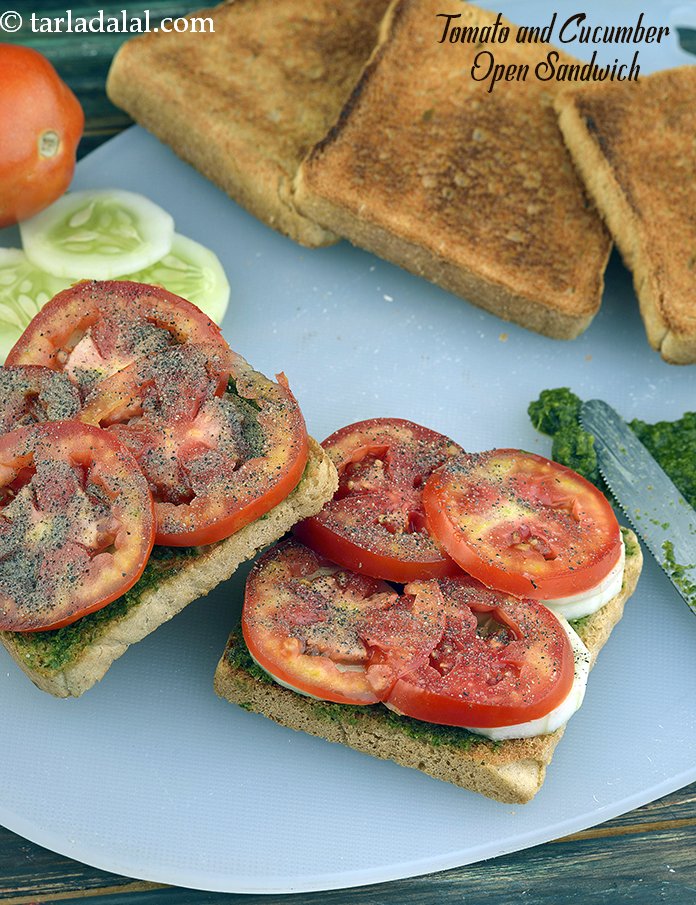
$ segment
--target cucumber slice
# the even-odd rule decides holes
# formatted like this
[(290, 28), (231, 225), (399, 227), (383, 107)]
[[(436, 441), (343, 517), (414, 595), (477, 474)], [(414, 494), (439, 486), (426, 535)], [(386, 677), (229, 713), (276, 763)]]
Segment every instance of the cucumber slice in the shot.
[(70, 286), (71, 280), (57, 278), (35, 267), (20, 249), (0, 248), (0, 362), (4, 362), (8, 353), (30, 321), (43, 305), (58, 292)]
[(119, 190), (70, 192), (34, 217), (20, 224), (20, 232), (25, 253), (32, 263), (55, 276), (86, 279), (112, 279), (148, 267), (166, 255), (171, 247), (174, 230), (173, 218), (165, 211), (140, 194)]
[(175, 233), (171, 249), (162, 259), (153, 265), (123, 278), (140, 282), (159, 285), (193, 303), (217, 324), (221, 323), (229, 302), (230, 287), (221, 263), (215, 254), (209, 249), (189, 238)]

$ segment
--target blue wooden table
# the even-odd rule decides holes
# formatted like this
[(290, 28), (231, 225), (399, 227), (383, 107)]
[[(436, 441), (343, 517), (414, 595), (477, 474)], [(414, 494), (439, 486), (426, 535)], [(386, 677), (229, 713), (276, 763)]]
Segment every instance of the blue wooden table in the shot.
[[(600, 826), (557, 841), (487, 862), (418, 878), (350, 890), (286, 896), (226, 895), (167, 887), (106, 873), (47, 851), (0, 827), (0, 902), (6, 905), (62, 903), (88, 899), (94, 905), (220, 905), (237, 902), (247, 905), (318, 903), (329, 905), (410, 905), (414, 903), (465, 903), (469, 905), (643, 905), (696, 905), (696, 783), (667, 797)], [(81, 157), (131, 124), (127, 116), (110, 104), (104, 93), (104, 83), (112, 56), (126, 35), (32, 34), (26, 24), (10, 39), (33, 46), (47, 55), (78, 96), (86, 113), (86, 129), (78, 152)], [(59, 8), (54, 0), (35, 0), (31, 3), (6, 0), (27, 19), (32, 11), (45, 16), (65, 16), (65, 5)], [(196, 7), (179, 0), (151, 0), (148, 6), (153, 24), (161, 15), (177, 16)], [(94, 15), (98, 7), (117, 14), (127, 3), (102, 3), (89, 8), (81, 4), (72, 8), (75, 15)], [(696, 32), (682, 32), (682, 44), (696, 54)], [(128, 7), (129, 16), (142, 13), (143, 7)], [(678, 693), (694, 693), (695, 689), (681, 689)], [(18, 779), (5, 776), (3, 782)]]

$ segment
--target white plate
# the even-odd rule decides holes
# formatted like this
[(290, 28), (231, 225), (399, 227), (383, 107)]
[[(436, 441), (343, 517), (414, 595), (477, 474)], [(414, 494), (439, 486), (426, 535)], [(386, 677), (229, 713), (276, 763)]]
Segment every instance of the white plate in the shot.
[[(527, 806), (512, 807), (490, 801), (420, 774), (280, 727), (217, 699), (211, 687), (214, 668), (239, 611), (245, 571), (127, 652), (100, 683), (80, 700), (58, 701), (36, 690), (2, 650), (0, 654), (0, 718), (4, 727), (0, 822), (37, 843), (101, 868), (149, 880), (220, 891), (255, 892), (318, 890), (378, 882), (456, 866), (530, 846), (590, 826), (696, 780), (696, 622), (655, 564), (648, 561), (638, 590), (591, 677), (585, 705), (569, 726), (539, 796)], [(256, 222), (145, 132), (133, 128), (80, 163), (75, 188), (113, 186), (143, 192), (174, 214), (178, 230), (214, 248), (226, 267), (234, 292), (224, 328), (231, 345), (268, 373), (285, 370), (315, 435), (321, 438), (345, 422), (378, 415), (401, 415), (448, 433), (472, 450), (513, 445), (548, 454), (550, 444), (530, 427), (525, 407), (545, 386), (570, 385), (584, 397), (603, 397), (627, 417), (674, 418), (693, 405), (696, 370), (668, 366), (647, 347), (629, 277), (615, 258), (609, 268), (605, 303), (590, 330), (572, 344), (550, 340), (504, 323), (348, 244), (308, 252)], [(0, 244), (14, 244), (13, 231), (4, 232)]]

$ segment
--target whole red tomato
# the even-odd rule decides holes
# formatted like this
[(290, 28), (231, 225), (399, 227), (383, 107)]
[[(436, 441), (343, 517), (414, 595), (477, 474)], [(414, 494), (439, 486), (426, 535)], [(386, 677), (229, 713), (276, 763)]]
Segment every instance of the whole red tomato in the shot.
[(33, 49), (18, 45), (0, 44), (0, 228), (27, 218), (49, 205), (67, 189), (74, 171), (76, 150), (84, 125), (83, 111), (76, 97), (61, 79), (47, 59)]

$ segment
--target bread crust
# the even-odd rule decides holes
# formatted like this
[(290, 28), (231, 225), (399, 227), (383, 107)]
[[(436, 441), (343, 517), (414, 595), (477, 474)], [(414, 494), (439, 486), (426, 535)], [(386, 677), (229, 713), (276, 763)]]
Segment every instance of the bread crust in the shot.
[[(237, 642), (234, 631), (216, 669), (214, 684), (218, 695), (249, 710), (260, 713), (287, 727), (347, 745), (359, 751), (420, 770), (432, 776), (507, 803), (526, 803), (537, 793), (543, 783), (546, 769), (563, 734), (563, 728), (549, 735), (494, 744), (482, 739), (465, 748), (445, 742), (434, 747), (429, 740), (404, 733), (388, 720), (381, 708), (364, 708), (356, 715), (357, 708), (350, 708), (342, 719), (340, 705), (334, 705), (328, 720), (322, 704), (288, 690), (274, 683), (262, 681), (234, 663), (229, 654)], [(625, 603), (635, 590), (642, 567), (643, 557), (634, 532), (625, 530), (627, 556), (622, 590), (596, 613), (579, 621), (576, 630), (590, 651), (592, 666), (611, 632), (622, 616)]]
[(317, 513), (336, 490), (338, 484), (336, 469), (320, 445), (310, 437), (310, 453), (303, 477), (291, 494), (263, 517), (246, 526), (227, 539), (198, 549), (169, 568), (165, 565), (157, 579), (124, 614), (107, 622), (95, 637), (90, 639), (79, 652), (59, 668), (40, 667), (30, 663), (27, 653), (32, 641), (31, 636), (10, 632), (0, 632), (0, 641), (37, 687), (57, 697), (78, 697), (100, 680), (114, 661), (124, 653), (130, 645), (142, 639), (200, 597), (204, 596), (234, 573), (240, 564), (252, 558), (259, 550), (280, 538), (298, 521)]
[(295, 210), (290, 188), (296, 169), (309, 148), (322, 137), (336, 118), (373, 47), (387, 0), (314, 0), (310, 5), (298, 0), (237, 0), (193, 14), (213, 20), (214, 34), (153, 32), (127, 41), (116, 54), (106, 84), (110, 99), (258, 218), (306, 246), (320, 246), (334, 243), (338, 237)]
[(671, 364), (696, 363), (696, 142), (696, 65), (655, 73), (636, 82), (606, 83), (559, 96), (555, 101), (563, 136), (587, 188), (605, 220), (627, 267), (631, 270), (649, 343)]
[[(442, 9), (437, 0), (395, 0), (381, 26), (380, 41), (336, 124), (306, 157), (295, 181), (295, 201), (300, 210), (338, 234), (504, 318), (555, 338), (573, 338), (586, 328), (599, 308), (611, 242), (575, 171), (561, 136), (551, 101), (554, 89), (530, 76), (525, 82), (499, 84), (491, 94), (468, 74), (480, 45), (439, 43)], [(534, 66), (549, 51), (546, 45), (517, 44), (512, 40), (494, 47), (496, 61)], [(458, 26), (482, 27), (495, 21), (495, 15), (464, 3)]]

